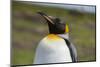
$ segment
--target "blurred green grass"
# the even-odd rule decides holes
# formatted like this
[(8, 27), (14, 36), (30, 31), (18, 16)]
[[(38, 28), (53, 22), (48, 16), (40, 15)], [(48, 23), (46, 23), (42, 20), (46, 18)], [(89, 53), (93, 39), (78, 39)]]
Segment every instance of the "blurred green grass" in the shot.
[(80, 12), (76, 11), (70, 10), (59, 8), (52, 7), (46, 6), (32, 5), (14, 1), (13, 3), (12, 1), (12, 43), (11, 64), (15, 65), (20, 64), (31, 64), (33, 63), (34, 55), (35, 50), (40, 40), (48, 34), (48, 27), (46, 23), (42, 23), (45, 22), (45, 21), (40, 18), (36, 13), (38, 11), (43, 11), (47, 13), (47, 14), (52, 16), (59, 17), (63, 20), (65, 20), (68, 25), (69, 25), (70, 31), (70, 39), (75, 45), (77, 49), (78, 53), (78, 61), (91, 61), (96, 60), (95, 49), (96, 46), (95, 41), (95, 19), (95, 14), (85, 13)]

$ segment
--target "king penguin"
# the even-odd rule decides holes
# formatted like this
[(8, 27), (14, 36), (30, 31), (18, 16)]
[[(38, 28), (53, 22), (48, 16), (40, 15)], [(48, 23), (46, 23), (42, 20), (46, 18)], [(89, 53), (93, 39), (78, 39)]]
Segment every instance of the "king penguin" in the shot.
[(42, 12), (38, 12), (38, 14), (42, 16), (47, 22), (49, 30), (49, 34), (40, 41), (36, 49), (34, 61), (33, 63), (36, 64), (41, 64), (52, 63), (56, 63), (71, 62), (77, 62), (77, 52), (75, 47), (69, 40), (69, 28), (67, 24), (63, 23), (62, 22), (60, 18), (55, 18), (48, 16), (44, 13)]

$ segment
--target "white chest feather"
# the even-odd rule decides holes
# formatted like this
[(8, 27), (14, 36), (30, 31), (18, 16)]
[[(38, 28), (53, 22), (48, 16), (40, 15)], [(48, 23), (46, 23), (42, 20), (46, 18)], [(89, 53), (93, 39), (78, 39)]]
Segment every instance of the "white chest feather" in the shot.
[(62, 39), (58, 39), (52, 40), (51, 38), (51, 40), (46, 37), (45, 38), (41, 40), (37, 47), (35, 57), (34, 64), (38, 64), (49, 63), (54, 63), (67, 62), (72, 62), (72, 61), (69, 49), (66, 44), (64, 40)]

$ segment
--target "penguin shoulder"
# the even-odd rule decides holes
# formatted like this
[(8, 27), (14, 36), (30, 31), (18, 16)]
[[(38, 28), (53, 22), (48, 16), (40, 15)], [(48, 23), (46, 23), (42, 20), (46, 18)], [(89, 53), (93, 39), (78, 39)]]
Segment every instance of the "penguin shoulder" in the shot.
[(64, 39), (55, 34), (50, 34), (48, 35), (41, 40), (38, 46), (41, 48), (49, 49), (49, 48), (54, 49), (57, 48), (55, 49), (64, 48), (66, 47), (66, 43), (65, 43)]
[(64, 39), (55, 34), (50, 34), (48, 35), (42, 39), (42, 43), (43, 42), (47, 44), (60, 43), (58, 42), (64, 41)]

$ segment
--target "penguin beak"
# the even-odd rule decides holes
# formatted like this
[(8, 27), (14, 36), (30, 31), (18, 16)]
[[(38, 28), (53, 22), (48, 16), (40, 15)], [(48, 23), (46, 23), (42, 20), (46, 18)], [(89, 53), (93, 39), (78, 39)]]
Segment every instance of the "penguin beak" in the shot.
[(51, 18), (44, 13), (42, 12), (36, 12), (39, 14), (43, 17), (44, 17), (45, 20), (48, 20), (46, 21), (52, 24), (54, 24), (54, 23)]

